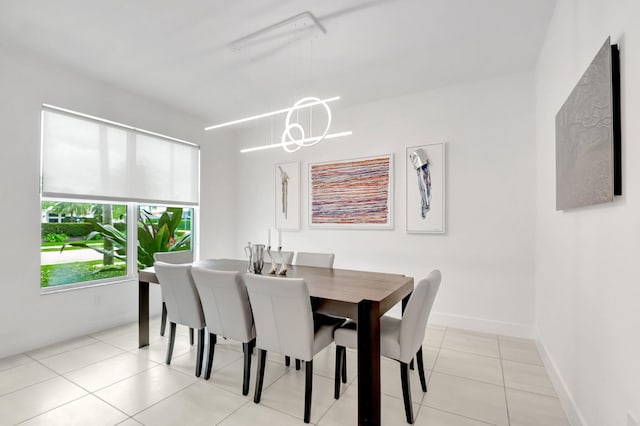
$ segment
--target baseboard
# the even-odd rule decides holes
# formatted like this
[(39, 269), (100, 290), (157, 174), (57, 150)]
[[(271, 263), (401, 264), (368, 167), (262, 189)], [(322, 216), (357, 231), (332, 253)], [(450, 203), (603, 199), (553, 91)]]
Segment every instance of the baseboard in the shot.
[(584, 419), (571, 393), (558, 369), (556, 364), (544, 345), (540, 339), (535, 339), (536, 343), (543, 362), (552, 383), (560, 400), (568, 420), (572, 426), (587, 426), (587, 423)]
[(463, 329), (480, 332), (496, 334), (513, 337), (528, 338), (530, 339), (534, 337), (532, 326), (524, 324), (507, 322), (459, 315), (432, 312), (429, 318), (429, 324), (439, 325)]
[[(137, 312), (132, 311), (118, 315), (100, 318), (96, 318), (90, 321), (85, 320), (75, 325), (68, 324), (58, 332), (52, 332), (45, 328), (42, 328), (34, 332), (24, 333), (18, 333), (14, 336), (7, 337), (11, 343), (0, 349), (0, 359), (10, 356), (34, 350), (39, 348), (91, 334), (103, 330), (137, 321), (138, 317)], [(150, 305), (150, 317), (160, 316), (160, 302)]]

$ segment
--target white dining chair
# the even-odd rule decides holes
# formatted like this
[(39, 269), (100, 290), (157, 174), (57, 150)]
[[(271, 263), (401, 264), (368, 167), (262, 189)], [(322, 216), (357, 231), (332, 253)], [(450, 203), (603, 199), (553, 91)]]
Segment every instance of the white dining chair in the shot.
[[(281, 251), (280, 253), (283, 258), (284, 262), (288, 265), (292, 265), (295, 252), (291, 251)], [(272, 250), (271, 253), (275, 259), (276, 264), (281, 262), (281, 260), (279, 256), (278, 257), (277, 251)], [(269, 263), (273, 262), (272, 261), (271, 257), (267, 254), (265, 256), (265, 264)]]
[[(329, 268), (333, 268), (335, 254), (331, 253), (300, 252), (298, 252), (294, 264), (300, 266), (307, 266)], [(300, 361), (296, 358), (295, 364), (296, 370), (300, 370)], [(289, 366), (289, 359), (287, 356), (286, 361), (286, 365)], [(346, 377), (346, 370), (345, 375)]]
[[(193, 261), (193, 252), (190, 250), (179, 250), (181, 251), (159, 252), (154, 253), (154, 261), (172, 264), (191, 264)], [(166, 305), (163, 297), (162, 307), (161, 324), (160, 335), (163, 336), (165, 335), (167, 316), (167, 312)], [(190, 329), (190, 343), (193, 345), (194, 336), (193, 329)]]
[(320, 267), (329, 268), (333, 268), (335, 254), (331, 253), (320, 253), (302, 252), (298, 252), (295, 259), (295, 265), (304, 266)]
[(245, 273), (244, 278), (247, 288), (255, 321), (256, 331), (256, 346), (258, 350), (258, 366), (254, 402), (260, 403), (265, 371), (267, 351), (290, 355), (305, 362), (305, 391), (304, 422), (309, 423), (310, 419), (313, 373), (313, 356), (333, 342), (332, 334), (338, 323), (330, 322), (326, 324), (314, 323), (308, 288), (303, 279), (271, 277)]
[(198, 330), (198, 338), (196, 368), (196, 377), (201, 376), (204, 348), (205, 326), (206, 325), (199, 295), (191, 275), (191, 264), (171, 264), (160, 262), (155, 262), (154, 266), (167, 308), (170, 327), (169, 343), (167, 353), (166, 364), (170, 365), (175, 341), (176, 323)]
[[(401, 319), (384, 316), (380, 318), (380, 349), (381, 355), (399, 361), (406, 420), (409, 424), (413, 424), (414, 420), (409, 377), (409, 365), (415, 355), (418, 366), (419, 375), (423, 392), (427, 392), (422, 349), (426, 326), (441, 280), (441, 274), (439, 270), (434, 270), (416, 286), (411, 296)], [(351, 322), (343, 327), (336, 329), (334, 336), (336, 347), (335, 386), (334, 393), (335, 400), (340, 398), (340, 378), (346, 358), (344, 354), (347, 348), (357, 349), (357, 328), (355, 323)]]
[(206, 325), (209, 335), (209, 349), (204, 377), (207, 381), (211, 375), (214, 356), (214, 351), (218, 336), (238, 341), (243, 344), (244, 360), (243, 387), (243, 395), (248, 395), (251, 364), (251, 357), (256, 337), (251, 308), (246, 287), (239, 273), (230, 271), (218, 271), (194, 266), (191, 271), (202, 304)]

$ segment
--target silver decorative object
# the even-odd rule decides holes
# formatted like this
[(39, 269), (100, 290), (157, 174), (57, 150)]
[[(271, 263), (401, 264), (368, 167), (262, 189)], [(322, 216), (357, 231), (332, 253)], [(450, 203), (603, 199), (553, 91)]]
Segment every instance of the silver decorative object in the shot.
[(249, 241), (247, 246), (244, 247), (245, 253), (247, 255), (248, 259), (248, 265), (247, 272), (253, 272), (252, 252), (251, 249), (252, 246), (250, 241)]
[(269, 274), (276, 274), (277, 272), (277, 264), (274, 257), (271, 252), (271, 246), (269, 245), (266, 250), (272, 262), (270, 272), (269, 270)]
[(431, 182), (430, 163), (425, 153), (422, 149), (418, 149), (409, 155), (410, 160), (417, 173), (418, 179), (418, 186), (421, 197), (421, 216), (424, 220), (431, 208)]
[(252, 272), (256, 274), (261, 274), (264, 264), (264, 258), (265, 244), (252, 244), (251, 248)]
[(286, 275), (287, 271), (288, 270), (287, 265), (281, 253), (281, 251), (282, 247), (280, 245), (278, 248), (278, 254), (280, 258), (281, 262), (280, 268), (279, 269), (277, 273), (277, 275)]

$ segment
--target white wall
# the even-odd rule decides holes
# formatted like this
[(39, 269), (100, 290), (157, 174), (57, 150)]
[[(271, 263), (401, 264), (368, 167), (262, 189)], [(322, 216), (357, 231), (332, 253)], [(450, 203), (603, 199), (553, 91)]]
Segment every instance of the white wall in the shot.
[[(637, 117), (640, 112), (640, 3), (633, 0), (559, 0), (537, 67), (536, 78), (537, 111), (536, 194), (537, 198), (536, 279), (536, 325), (539, 339), (557, 383), (564, 387), (568, 411), (574, 424), (603, 425), (626, 425), (627, 410), (633, 409), (636, 417), (640, 417), (640, 329), (638, 263), (640, 256), (640, 171), (635, 160), (640, 157), (640, 122)], [(554, 117), (608, 34), (621, 46), (623, 150), (623, 195), (612, 204), (560, 212), (555, 212), (555, 138)]]
[[(353, 130), (353, 136), (325, 142), (289, 155), (278, 149), (237, 155), (238, 171), (236, 175), (238, 192), (236, 255), (243, 255), (240, 249), (248, 241), (265, 241), (268, 226), (274, 226), (274, 163), (300, 159), (302, 172), (302, 231), (283, 234), (284, 249), (300, 251), (327, 251), (336, 253), (335, 266), (340, 268), (365, 269), (403, 273), (418, 278), (425, 277), (433, 267), (443, 270), (443, 283), (436, 304), (433, 320), (442, 323), (514, 335), (529, 335), (533, 322), (534, 175), (534, 91), (532, 74), (520, 74), (493, 80), (394, 98), (334, 112), (333, 131)], [(395, 226), (394, 230), (309, 230), (307, 216), (307, 168), (309, 162), (347, 159), (389, 153), (395, 156), (394, 208)], [(447, 143), (447, 231), (445, 235), (408, 235), (405, 231), (405, 147), (443, 141)], [(269, 127), (238, 132), (238, 148), (264, 144), (269, 141)]]
[[(211, 221), (203, 225), (201, 252), (206, 256), (220, 255), (220, 249), (231, 244), (234, 234), (227, 229), (227, 223), (233, 223), (233, 214), (230, 210), (210, 208), (220, 204), (233, 204), (235, 197), (224, 186), (215, 184), (220, 173), (233, 171), (233, 164), (224, 153), (227, 133), (210, 136), (202, 131), (204, 120), (189, 116), (166, 106), (130, 94), (63, 69), (52, 66), (45, 61), (0, 45), (0, 91), (2, 98), (0, 105), (0, 199), (3, 210), (0, 251), (0, 357), (42, 346), (137, 318), (137, 285), (133, 282), (45, 295), (40, 295), (40, 236), (39, 179), (40, 157), (40, 110), (43, 102), (102, 117), (203, 144), (202, 155), (203, 170), (202, 205)], [(151, 309), (158, 309), (160, 305), (158, 292), (154, 291)]]

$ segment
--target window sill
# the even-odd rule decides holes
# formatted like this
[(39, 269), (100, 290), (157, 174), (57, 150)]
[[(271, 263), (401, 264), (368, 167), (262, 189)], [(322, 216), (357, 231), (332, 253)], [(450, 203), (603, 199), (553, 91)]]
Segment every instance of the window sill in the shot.
[(117, 284), (121, 284), (137, 280), (136, 276), (123, 276), (123, 277), (101, 280), (90, 281), (86, 282), (69, 284), (41, 288), (40, 295), (46, 295), (86, 289)]

